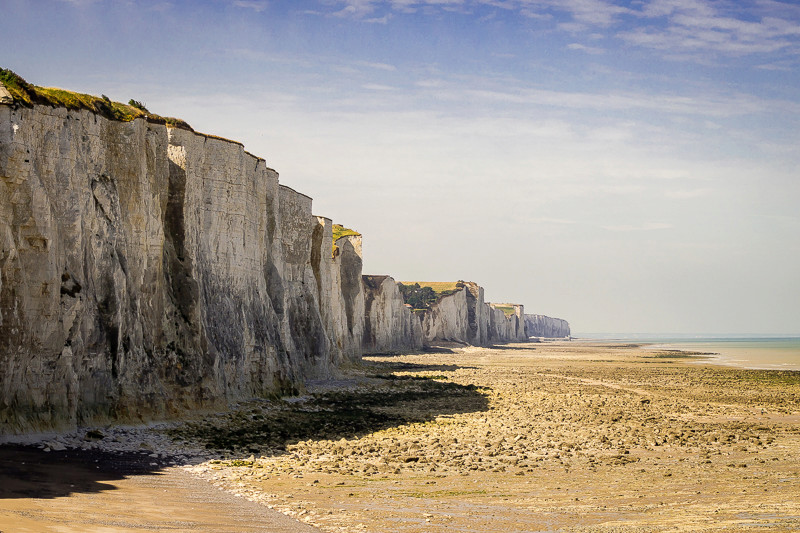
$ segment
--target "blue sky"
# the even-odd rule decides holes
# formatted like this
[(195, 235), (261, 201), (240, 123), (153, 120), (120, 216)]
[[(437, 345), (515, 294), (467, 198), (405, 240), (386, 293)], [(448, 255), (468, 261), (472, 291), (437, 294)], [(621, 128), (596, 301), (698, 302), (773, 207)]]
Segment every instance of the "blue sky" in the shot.
[(471, 279), (485, 286), (487, 300), (524, 302), (528, 311), (567, 318), (576, 332), (800, 333), (800, 5), (772, 0), (746, 2), (683, 0), (604, 1), (600, 0), (311, 0), (294, 2), (241, 0), (131, 2), (108, 0), (5, 1), (0, 26), (0, 63), (34, 83), (146, 102), (151, 112), (182, 117), (199, 130), (239, 140), (281, 173), (281, 182), (314, 197), (314, 211), (364, 233), (365, 272), (419, 280)]

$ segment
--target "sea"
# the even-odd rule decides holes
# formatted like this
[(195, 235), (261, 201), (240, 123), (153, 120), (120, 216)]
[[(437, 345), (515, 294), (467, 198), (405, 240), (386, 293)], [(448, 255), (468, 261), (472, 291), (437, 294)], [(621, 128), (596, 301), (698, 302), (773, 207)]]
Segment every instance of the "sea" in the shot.
[(690, 352), (700, 352), (710, 354), (704, 362), (753, 369), (787, 370), (800, 371), (800, 336), (712, 336), (632, 334), (584, 334), (574, 338), (632, 342), (648, 344), (648, 349), (659, 350), (678, 350)]

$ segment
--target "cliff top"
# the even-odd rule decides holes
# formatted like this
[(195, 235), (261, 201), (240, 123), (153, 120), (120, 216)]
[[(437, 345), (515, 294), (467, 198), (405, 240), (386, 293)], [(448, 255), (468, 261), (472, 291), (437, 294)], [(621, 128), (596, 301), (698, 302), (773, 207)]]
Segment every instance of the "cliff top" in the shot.
[(333, 224), (332, 229), (332, 237), (334, 242), (340, 238), (348, 236), (362, 236), (359, 232), (345, 227), (339, 224)]
[(493, 308), (503, 311), (505, 316), (511, 316), (516, 314), (516, 307), (512, 304), (498, 304), (490, 303), (489, 305)]
[(340, 224), (332, 224), (332, 257), (335, 257), (337, 254), (339, 249), (336, 244), (337, 240), (344, 237), (353, 236), (362, 236), (359, 232), (345, 227)]
[(421, 287), (429, 287), (439, 296), (444, 296), (453, 293), (464, 287), (464, 281), (446, 282), (437, 282), (415, 281), (402, 281), (398, 283), (408, 286), (413, 286), (418, 285)]
[(453, 282), (428, 282), (406, 281), (404, 282), (398, 282), (398, 287), (404, 299), (405, 303), (409, 304), (416, 311), (423, 311), (430, 308), (430, 306), (445, 297), (455, 293), (465, 287), (465, 282), (461, 281)]
[(149, 112), (143, 104), (131, 99), (128, 104), (112, 101), (104, 94), (100, 97), (56, 88), (41, 87), (29, 83), (11, 70), (0, 68), (0, 81), (5, 87), (15, 104), (31, 107), (35, 104), (46, 105), (54, 107), (62, 107), (73, 110), (87, 110), (100, 115), (110, 120), (128, 122), (138, 118), (143, 118), (151, 122), (163, 124), (173, 127), (194, 131), (189, 124), (180, 119), (172, 117), (164, 117)]

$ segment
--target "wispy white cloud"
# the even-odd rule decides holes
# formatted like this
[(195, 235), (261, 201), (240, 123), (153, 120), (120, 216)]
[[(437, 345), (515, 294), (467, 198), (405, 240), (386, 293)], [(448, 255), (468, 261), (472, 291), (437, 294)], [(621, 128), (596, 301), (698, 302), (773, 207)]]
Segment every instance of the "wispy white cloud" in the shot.
[(99, 2), (103, 0), (59, 0), (64, 3), (70, 4), (77, 7), (85, 7)]
[(362, 20), (367, 23), (381, 24), (386, 25), (392, 17), (392, 13), (388, 13), (381, 17), (366, 18)]
[(631, 92), (595, 93), (570, 92), (539, 89), (500, 90), (494, 89), (467, 89), (462, 92), (462, 97), (514, 104), (540, 105), (567, 108), (603, 110), (622, 110), (639, 109), (682, 114), (725, 117), (735, 116), (765, 111), (768, 105), (765, 101), (756, 100), (747, 95), (727, 96), (690, 96)]
[(342, 2), (337, 2), (342, 8), (332, 13), (330, 15), (341, 17), (347, 17), (362, 18), (375, 12), (376, 0), (345, 0)]
[[(515, 11), (525, 17), (554, 25), (554, 29), (575, 35), (590, 32), (594, 36), (614, 36), (631, 45), (659, 50), (673, 59), (707, 61), (705, 54), (746, 55), (800, 49), (800, 10), (797, 6), (773, 0), (760, 0), (749, 4), (713, 3), (702, 0), (644, 0), (629, 7), (605, 0), (332, 0), (330, 15), (353, 18), (369, 22), (389, 23), (392, 13), (412, 13), (435, 14), (446, 12), (474, 13), (478, 7)], [(602, 54), (603, 48), (574, 43), (568, 48), (592, 54)], [(494, 17), (493, 13), (483, 13), (483, 19)]]
[(620, 15), (632, 13), (630, 9), (602, 0), (559, 0), (546, 3), (551, 7), (569, 12), (575, 21), (590, 26), (608, 26), (615, 22)]
[(597, 47), (592, 47), (588, 46), (578, 43), (570, 43), (567, 47), (567, 49), (572, 50), (581, 51), (593, 55), (600, 55), (605, 53), (605, 49)]
[(362, 85), (362, 88), (373, 91), (393, 91), (397, 88), (388, 85), (372, 83)]
[(763, 7), (747, 5), (740, 11), (729, 10), (725, 12), (720, 9), (726, 4), (713, 4), (696, 0), (653, 0), (642, 7), (641, 16), (648, 21), (643, 25), (619, 32), (617, 36), (632, 44), (668, 51), (691, 51), (698, 50), (735, 55), (773, 52), (784, 49), (797, 48), (800, 35), (800, 26), (796, 9), (793, 16), (789, 14), (791, 6), (777, 2), (761, 3)]
[(396, 66), (389, 64), (385, 63), (373, 62), (360, 61), (356, 61), (355, 64), (359, 66), (368, 67), (374, 69), (386, 71), (393, 72), (397, 70)]
[(251, 9), (256, 12), (263, 12), (268, 6), (268, 2), (265, 0), (235, 0), (233, 3), (234, 6), (249, 9)]

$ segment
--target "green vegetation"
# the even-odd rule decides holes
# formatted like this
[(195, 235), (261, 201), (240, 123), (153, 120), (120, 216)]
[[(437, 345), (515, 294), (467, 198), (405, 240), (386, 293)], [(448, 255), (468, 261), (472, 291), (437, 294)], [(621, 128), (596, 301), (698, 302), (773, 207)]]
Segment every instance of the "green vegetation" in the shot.
[(340, 238), (348, 236), (360, 236), (361, 234), (354, 230), (345, 227), (339, 224), (333, 224), (332, 233), (333, 231), (333, 240), (334, 242)]
[(516, 314), (516, 310), (514, 306), (510, 305), (504, 305), (492, 304), (492, 308), (498, 309), (502, 311), (506, 317), (512, 316)]
[(48, 88), (36, 86), (29, 83), (12, 71), (7, 69), (0, 69), (0, 80), (16, 103), (28, 107), (38, 104), (64, 108), (72, 110), (87, 110), (98, 114), (108, 119), (126, 122), (139, 118), (143, 118), (151, 122), (163, 124), (173, 127), (194, 131), (184, 120), (171, 117), (164, 117), (150, 113), (140, 102), (132, 100), (127, 104), (112, 101), (105, 94), (100, 97), (54, 88)]
[(348, 236), (362, 236), (359, 232), (345, 227), (339, 224), (333, 224), (332, 231), (332, 257), (335, 257), (337, 255), (338, 249), (336, 242), (340, 238)]
[(145, 105), (141, 102), (131, 99), (127, 104), (138, 109), (146, 113), (149, 113)]
[(428, 286), (423, 287), (418, 283), (411, 285), (406, 285), (402, 283), (398, 283), (398, 288), (403, 297), (405, 303), (410, 305), (414, 310), (422, 310), (427, 309), (438, 300), (438, 297), (433, 289)]
[(421, 282), (410, 281), (406, 282), (399, 282), (408, 285), (418, 285), (431, 288), (437, 295), (442, 296), (452, 294), (464, 287), (464, 281), (448, 282)]
[(429, 309), (431, 305), (437, 302), (442, 298), (456, 292), (464, 287), (464, 281), (456, 282), (398, 282), (398, 287), (404, 299), (405, 303), (411, 305), (415, 312), (423, 311)]

